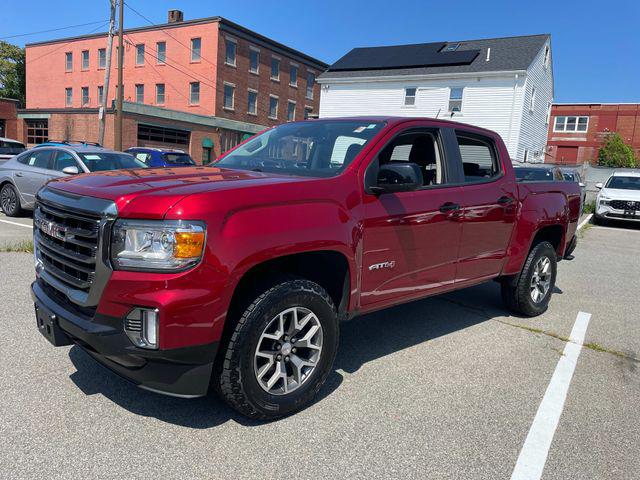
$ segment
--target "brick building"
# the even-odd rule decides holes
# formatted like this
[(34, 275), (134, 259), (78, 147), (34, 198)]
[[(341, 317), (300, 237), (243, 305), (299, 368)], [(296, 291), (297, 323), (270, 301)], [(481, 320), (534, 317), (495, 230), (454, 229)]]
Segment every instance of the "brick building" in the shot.
[(19, 101), (14, 99), (0, 98), (0, 137), (5, 137), (13, 139), (17, 139), (17, 108)]
[[(188, 150), (196, 161), (211, 159), (234, 146), (246, 136), (278, 123), (306, 118), (317, 113), (319, 104), (319, 87), (314, 79), (328, 66), (322, 62), (220, 17), (183, 21), (181, 11), (169, 11), (169, 23), (125, 30), (123, 80), (125, 105), (123, 109), (124, 119), (123, 148), (141, 145), (168, 146)], [(26, 48), (26, 108), (19, 112), (18, 136), (29, 144), (40, 143), (46, 139), (97, 140), (99, 106), (102, 100), (106, 59), (106, 33), (28, 44)], [(115, 98), (117, 80), (117, 39), (113, 41), (111, 81), (108, 96), (110, 106)], [(113, 147), (114, 111), (111, 107), (106, 113), (105, 146)]]
[(593, 104), (554, 104), (551, 110), (545, 161), (547, 163), (578, 165), (585, 163), (596, 164), (598, 157), (598, 150), (607, 134), (614, 132), (619, 133), (626, 143), (632, 147), (636, 155), (640, 157), (640, 104)]

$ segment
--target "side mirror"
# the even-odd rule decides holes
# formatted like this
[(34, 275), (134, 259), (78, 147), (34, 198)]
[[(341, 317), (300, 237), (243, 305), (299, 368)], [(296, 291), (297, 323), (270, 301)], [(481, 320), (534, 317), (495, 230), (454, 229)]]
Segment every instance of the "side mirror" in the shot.
[(386, 163), (379, 168), (377, 179), (377, 185), (371, 187), (371, 192), (376, 194), (402, 192), (415, 190), (423, 185), (423, 176), (419, 166), (414, 163), (402, 162)]
[(68, 166), (63, 168), (62, 173), (70, 175), (75, 175), (80, 173), (78, 167), (76, 166)]
[(598, 189), (599, 190), (603, 188), (603, 183), (599, 183), (601, 182), (595, 184), (596, 189)]
[(581, 182), (579, 182), (579, 186), (580, 188), (584, 188), (586, 187), (585, 183)]

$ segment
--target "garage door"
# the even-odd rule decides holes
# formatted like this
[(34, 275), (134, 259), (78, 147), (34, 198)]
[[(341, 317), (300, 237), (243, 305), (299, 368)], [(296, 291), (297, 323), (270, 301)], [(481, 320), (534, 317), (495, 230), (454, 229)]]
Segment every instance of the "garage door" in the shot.
[(576, 165), (578, 162), (578, 147), (559, 146), (557, 150), (556, 157), (556, 163), (566, 165)]
[(138, 146), (145, 147), (157, 147), (183, 149), (189, 149), (190, 132), (189, 131), (170, 128), (145, 124), (138, 124), (138, 132), (137, 136), (138, 142)]

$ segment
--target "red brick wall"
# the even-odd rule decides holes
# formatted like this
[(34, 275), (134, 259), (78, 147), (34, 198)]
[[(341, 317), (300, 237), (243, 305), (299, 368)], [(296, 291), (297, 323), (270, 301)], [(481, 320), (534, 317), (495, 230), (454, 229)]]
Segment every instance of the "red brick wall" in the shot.
[(17, 102), (12, 100), (6, 99), (0, 99), (0, 119), (5, 120), (5, 131), (4, 136), (8, 138), (19, 140), (18, 135), (17, 119), (16, 112)]
[[(577, 105), (552, 105), (548, 135), (546, 163), (556, 163), (558, 159), (558, 146), (574, 147), (578, 149), (577, 164), (587, 163), (597, 164), (598, 150), (607, 134), (611, 132), (619, 133), (627, 144), (631, 145), (636, 154), (640, 158), (640, 104), (591, 104)], [(589, 120), (587, 132), (554, 132), (555, 116), (588, 116)]]
[[(159, 29), (125, 34), (123, 81), (125, 101), (135, 101), (135, 84), (144, 84), (145, 103), (156, 106), (155, 83), (165, 83), (165, 107), (199, 114), (214, 115), (216, 90), (202, 82), (213, 83), (216, 76), (216, 68), (213, 62), (203, 60), (216, 58), (218, 34), (218, 23), (186, 25), (175, 28)], [(107, 36), (102, 36), (95, 38), (83, 38), (68, 42), (55, 42), (42, 45), (26, 46), (26, 97), (27, 109), (65, 108), (65, 88), (73, 87), (73, 108), (81, 108), (81, 87), (89, 87), (89, 107), (98, 108), (97, 87), (104, 84), (104, 69), (98, 69), (98, 49), (106, 48)], [(109, 98), (114, 99), (117, 85), (116, 54), (117, 38), (114, 38), (114, 47), (112, 52), (111, 75)], [(190, 61), (190, 46), (191, 38), (201, 37), (202, 61), (194, 63)], [(189, 82), (200, 81), (200, 105), (189, 105)], [(159, 40), (166, 42), (167, 64), (159, 65), (156, 59), (156, 44)], [(145, 65), (136, 66), (136, 44), (145, 43)], [(81, 70), (81, 52), (89, 49), (90, 61), (89, 70)], [(65, 72), (65, 52), (73, 52), (73, 68), (71, 72)]]
[[(316, 77), (322, 72), (299, 61), (275, 52), (261, 45), (256, 45), (251, 42), (220, 30), (218, 43), (220, 47), (218, 53), (217, 61), (219, 66), (218, 71), (216, 116), (252, 123), (269, 126), (287, 122), (287, 104), (289, 100), (296, 101), (295, 121), (304, 119), (304, 106), (310, 106), (317, 115), (319, 109), (320, 87), (318, 83), (314, 83), (313, 99), (306, 99), (307, 75), (308, 70), (314, 72)], [(236, 63), (235, 67), (225, 63), (226, 55), (226, 44), (228, 36), (237, 42)], [(234, 106), (233, 110), (224, 109), (224, 82), (235, 85)], [(247, 113), (248, 101), (248, 89), (258, 90), (257, 109), (257, 116)], [(250, 63), (250, 45), (260, 50), (258, 75), (249, 71)], [(279, 99), (277, 120), (269, 118), (269, 101), (270, 95), (276, 95)], [(280, 72), (279, 81), (271, 80), (271, 65), (272, 55), (280, 58)], [(298, 65), (297, 87), (290, 86), (290, 66), (292, 62)]]

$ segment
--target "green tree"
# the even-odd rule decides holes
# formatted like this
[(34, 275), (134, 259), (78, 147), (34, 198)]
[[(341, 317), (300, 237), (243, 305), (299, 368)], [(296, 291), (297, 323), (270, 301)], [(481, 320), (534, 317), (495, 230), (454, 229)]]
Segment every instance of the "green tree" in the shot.
[(4, 41), (0, 41), (0, 97), (18, 99), (24, 106), (25, 98), (25, 53), (24, 49)]
[(618, 133), (614, 133), (607, 136), (603, 144), (599, 149), (598, 162), (599, 166), (614, 167), (619, 167), (634, 168), (638, 166), (638, 162), (634, 155), (633, 149), (625, 143), (622, 137)]

